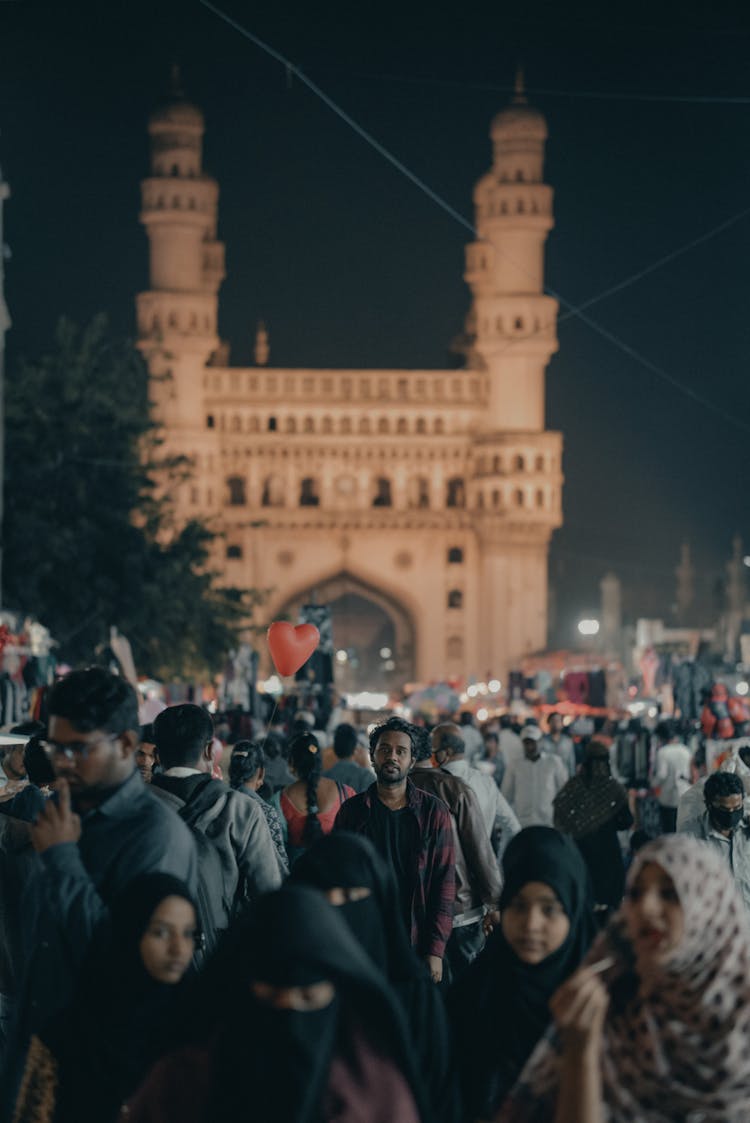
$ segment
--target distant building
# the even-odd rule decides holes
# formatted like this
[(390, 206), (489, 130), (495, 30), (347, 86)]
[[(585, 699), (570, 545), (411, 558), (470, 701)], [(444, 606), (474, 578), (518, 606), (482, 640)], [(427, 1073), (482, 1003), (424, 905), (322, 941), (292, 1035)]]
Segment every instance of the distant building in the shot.
[(197, 474), (176, 496), (180, 517), (211, 516), (226, 532), (219, 562), (228, 584), (273, 589), (264, 611), (269, 622), (311, 598), (332, 604), (336, 647), (392, 653), (392, 674), (400, 681), (474, 675), (502, 678), (524, 653), (544, 648), (547, 638), (547, 557), (551, 533), (561, 525), (562, 434), (545, 430), (545, 371), (556, 346), (557, 302), (544, 294), (544, 247), (553, 222), (551, 188), (542, 181), (546, 119), (529, 106), (519, 83), (513, 103), (492, 121), (493, 165), (474, 188), (477, 241), (467, 247), (465, 277), (473, 296), (464, 343), (465, 370), (279, 369), (267, 364), (273, 353), (273, 333), (259, 327), (253, 368), (231, 368), (218, 334), (218, 290), (225, 273), (223, 244), (217, 240), (218, 183), (202, 171), (203, 114), (179, 95), (150, 117), (151, 175), (142, 182), (142, 220), (150, 242), (150, 290), (137, 295), (138, 340), (153, 377), (153, 394), (169, 451), (192, 456)]

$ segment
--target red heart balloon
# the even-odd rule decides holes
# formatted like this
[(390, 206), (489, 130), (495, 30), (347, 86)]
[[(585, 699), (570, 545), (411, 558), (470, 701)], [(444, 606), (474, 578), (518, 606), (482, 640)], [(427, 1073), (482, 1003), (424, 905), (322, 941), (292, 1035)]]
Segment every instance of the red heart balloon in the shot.
[(320, 641), (320, 633), (315, 625), (308, 623), (295, 626), (287, 622), (278, 621), (271, 624), (267, 633), (268, 646), (277, 672), (283, 677), (294, 674), (310, 657), (316, 649)]

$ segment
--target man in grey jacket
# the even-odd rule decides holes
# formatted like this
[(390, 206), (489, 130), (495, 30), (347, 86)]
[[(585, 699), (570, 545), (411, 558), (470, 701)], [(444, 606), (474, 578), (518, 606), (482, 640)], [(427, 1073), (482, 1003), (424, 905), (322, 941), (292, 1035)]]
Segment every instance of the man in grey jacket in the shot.
[(154, 736), (163, 772), (152, 777), (151, 790), (176, 811), (194, 829), (201, 832), (216, 849), (220, 859), (223, 878), (222, 894), (229, 917), (243, 911), (251, 900), (282, 885), (282, 874), (271, 835), (261, 808), (252, 800), (211, 776), (211, 748), (214, 732), (211, 716), (198, 705), (184, 704), (168, 708), (158, 715), (154, 723)]
[(703, 840), (721, 855), (732, 875), (746, 907), (750, 910), (750, 824), (745, 817), (745, 791), (741, 778), (734, 773), (718, 771), (711, 774), (706, 780), (703, 790), (705, 809), (703, 813), (686, 822), (681, 831)]

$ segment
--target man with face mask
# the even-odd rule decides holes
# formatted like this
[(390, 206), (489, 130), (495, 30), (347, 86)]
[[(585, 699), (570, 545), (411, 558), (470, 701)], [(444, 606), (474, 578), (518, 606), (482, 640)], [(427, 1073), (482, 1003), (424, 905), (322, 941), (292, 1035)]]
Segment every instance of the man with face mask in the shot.
[(591, 879), (597, 918), (602, 925), (610, 913), (619, 906), (624, 893), (625, 869), (617, 832), (629, 829), (633, 822), (625, 788), (611, 776), (609, 748), (604, 744), (593, 739), (587, 747), (580, 774), (569, 781), (554, 799), (554, 827), (574, 839), (588, 868)]
[(750, 909), (750, 823), (745, 817), (743, 782), (737, 774), (729, 772), (714, 772), (706, 780), (703, 791), (706, 809), (703, 814), (688, 821), (682, 829), (682, 833), (690, 834), (703, 840), (719, 852), (727, 863), (747, 908)]

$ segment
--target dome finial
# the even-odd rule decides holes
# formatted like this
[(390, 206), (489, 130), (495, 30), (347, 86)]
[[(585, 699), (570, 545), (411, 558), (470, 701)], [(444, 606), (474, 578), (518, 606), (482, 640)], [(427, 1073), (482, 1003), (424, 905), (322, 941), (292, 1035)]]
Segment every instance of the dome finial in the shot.
[(527, 104), (525, 88), (525, 79), (523, 62), (519, 61), (517, 65), (514, 89), (514, 93), (513, 104), (519, 105), (523, 105)]
[(270, 344), (268, 330), (262, 320), (257, 323), (254, 353), (254, 358), (257, 366), (267, 366), (270, 355)]

